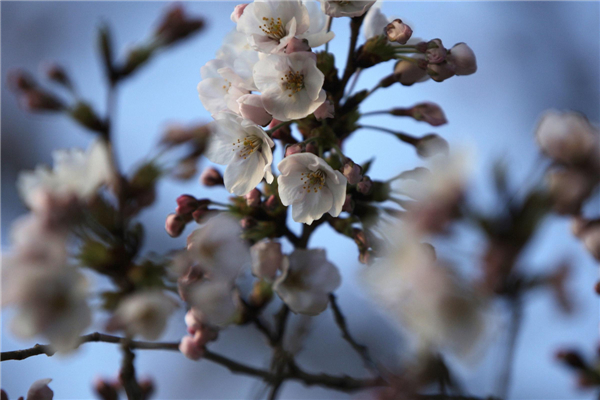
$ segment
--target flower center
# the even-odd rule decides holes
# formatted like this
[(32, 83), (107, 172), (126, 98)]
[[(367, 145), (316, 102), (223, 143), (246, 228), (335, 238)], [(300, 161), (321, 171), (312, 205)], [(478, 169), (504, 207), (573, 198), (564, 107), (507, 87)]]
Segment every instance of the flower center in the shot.
[(259, 25), (260, 29), (271, 39), (275, 40), (279, 40), (286, 36), (286, 32), (282, 21), (280, 17), (276, 18), (270, 17), (272, 18), (263, 17), (262, 19), (264, 23), (261, 25)]
[(303, 189), (308, 193), (312, 192), (316, 193), (323, 188), (325, 184), (325, 180), (327, 175), (321, 169), (315, 170), (317, 171), (306, 173), (301, 173), (301, 180), (303, 184)]
[(222, 87), (225, 91), (227, 94), (228, 92), (232, 85), (233, 84), (226, 79), (224, 79), (225, 83)]
[(255, 151), (260, 151), (261, 143), (261, 139), (256, 136), (249, 136), (242, 139), (237, 139), (237, 142), (232, 143), (233, 147), (232, 151), (237, 152), (239, 157), (245, 159)]
[(284, 75), (281, 79), (283, 82), (283, 86), (284, 90), (289, 90), (292, 92), (287, 96), (292, 98), (292, 95), (297, 93), (304, 88), (304, 75), (298, 71), (298, 72), (294, 71), (290, 68), (289, 72)]

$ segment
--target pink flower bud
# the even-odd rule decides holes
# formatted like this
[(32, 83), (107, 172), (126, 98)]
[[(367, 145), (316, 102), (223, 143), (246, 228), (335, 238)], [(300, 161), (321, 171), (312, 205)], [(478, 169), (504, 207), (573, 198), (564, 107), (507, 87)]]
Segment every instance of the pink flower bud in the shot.
[(351, 195), (346, 195), (345, 201), (343, 207), (342, 206), (342, 211), (352, 213), (354, 206), (353, 201)]
[(266, 200), (264, 205), (267, 210), (274, 211), (279, 205), (279, 201), (277, 197), (278, 196), (272, 195)]
[(474, 53), (470, 47), (464, 43), (458, 43), (453, 48), (449, 50), (447, 59), (449, 63), (453, 64), (455, 69), (456, 75), (469, 75), (475, 73), (477, 70), (476, 58)]
[(118, 392), (115, 384), (105, 380), (101, 379), (97, 379), (94, 383), (94, 390), (100, 399), (105, 400), (118, 400), (119, 398)]
[(443, 45), (441, 39), (433, 39), (427, 43), (427, 49), (425, 53), (427, 58), (428, 63), (434, 64), (438, 64), (446, 60), (447, 51)]
[(401, 84), (405, 86), (410, 86), (414, 83), (423, 81), (428, 79), (429, 77), (426, 70), (420, 68), (414, 63), (404, 60), (402, 60), (396, 63), (394, 71), (394, 75), (397, 81)]
[(352, 160), (348, 159), (344, 165), (342, 169), (342, 173), (347, 179), (349, 184), (353, 185), (359, 183), (362, 179), (362, 169), (360, 165), (354, 163)]
[(307, 40), (305, 39), (292, 38), (288, 43), (286, 47), (285, 52), (287, 54), (291, 54), (297, 52), (310, 52), (311, 50)]
[(204, 185), (208, 187), (218, 186), (222, 186), (224, 183), (223, 178), (219, 171), (212, 167), (207, 167), (202, 173), (200, 178), (200, 182)]
[(261, 201), (261, 192), (256, 188), (255, 188), (245, 195), (246, 202), (249, 207), (256, 207), (260, 205)]
[(190, 195), (181, 195), (176, 199), (178, 206), (176, 209), (176, 214), (181, 215), (190, 214), (198, 208), (199, 204), (198, 200), (194, 197)]
[(362, 178), (362, 179), (357, 185), (357, 190), (361, 193), (365, 195), (369, 194), (372, 188), (372, 180), (368, 177), (366, 176)]
[(412, 107), (409, 111), (411, 116), (415, 119), (419, 121), (423, 121), (433, 126), (439, 126), (447, 123), (447, 121), (444, 113), (440, 106), (434, 103), (430, 102), (425, 102), (416, 105)]
[(427, 65), (427, 72), (432, 79), (437, 82), (441, 82), (455, 75), (454, 65), (444, 62), (445, 63), (437, 64), (431, 63)]
[(441, 154), (449, 154), (449, 146), (447, 141), (440, 136), (436, 134), (428, 134), (419, 139), (416, 145), (416, 149), (417, 153), (420, 157), (427, 158), (435, 156)]
[(176, 237), (180, 236), (184, 229), (186, 224), (182, 217), (176, 214), (169, 214), (166, 219), (165, 228), (168, 234), (172, 237)]
[(254, 94), (248, 94), (240, 97), (238, 100), (239, 107), (242, 117), (251, 121), (258, 125), (263, 126), (267, 125), (272, 121), (272, 117), (265, 109), (262, 102), (260, 95)]
[(242, 15), (245, 9), (248, 5), (248, 3), (244, 3), (242, 4), (236, 5), (230, 17), (232, 22), (237, 23), (240, 18)]
[(325, 102), (314, 111), (314, 115), (317, 120), (320, 121), (324, 119), (330, 118), (334, 118), (334, 114), (335, 110), (334, 106), (331, 101), (327, 100)]
[(274, 281), (278, 271), (282, 268), (284, 257), (281, 248), (281, 243), (272, 241), (262, 241), (257, 243), (251, 248), (252, 266), (252, 272), (256, 277), (263, 278), (269, 281)]
[(289, 156), (290, 155), (300, 153), (302, 152), (302, 149), (300, 145), (296, 144), (288, 146), (287, 145), (285, 152), (285, 157)]
[(181, 341), (179, 347), (180, 352), (184, 354), (188, 358), (196, 361), (201, 359), (205, 351), (203, 347), (197, 345), (192, 336), (184, 336)]
[(402, 44), (406, 44), (412, 35), (412, 30), (409, 26), (405, 24), (400, 19), (396, 19), (390, 23), (386, 26), (385, 30), (388, 40), (392, 42), (396, 42)]
[(29, 389), (27, 393), (27, 400), (53, 400), (53, 391), (47, 386), (53, 379), (48, 378), (46, 379), (41, 379), (34, 382)]

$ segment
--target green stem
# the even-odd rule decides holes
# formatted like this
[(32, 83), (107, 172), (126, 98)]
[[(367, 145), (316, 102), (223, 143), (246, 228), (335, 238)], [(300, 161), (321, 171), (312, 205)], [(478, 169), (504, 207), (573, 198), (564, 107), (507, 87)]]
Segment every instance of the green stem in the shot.
[(395, 136), (402, 141), (406, 143), (410, 144), (414, 146), (417, 145), (420, 139), (411, 135), (402, 132), (398, 132), (393, 130), (381, 127), (369, 125), (360, 125), (356, 127), (360, 130), (360, 128), (376, 130), (391, 134)]

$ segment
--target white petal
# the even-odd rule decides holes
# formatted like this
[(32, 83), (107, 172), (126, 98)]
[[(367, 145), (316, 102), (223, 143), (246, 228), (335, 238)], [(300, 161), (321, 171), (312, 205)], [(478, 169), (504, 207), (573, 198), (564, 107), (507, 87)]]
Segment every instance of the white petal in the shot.
[(245, 195), (257, 186), (261, 181), (264, 175), (265, 162), (263, 157), (255, 151), (245, 159), (236, 155), (226, 168), (224, 175), (224, 183), (227, 190), (231, 193), (241, 196)]
[(318, 219), (326, 212), (330, 210), (333, 204), (333, 197), (329, 188), (324, 187), (316, 192), (311, 191), (310, 193), (307, 192), (303, 200), (292, 204), (292, 218), (297, 222), (302, 222), (310, 225), (314, 220)]

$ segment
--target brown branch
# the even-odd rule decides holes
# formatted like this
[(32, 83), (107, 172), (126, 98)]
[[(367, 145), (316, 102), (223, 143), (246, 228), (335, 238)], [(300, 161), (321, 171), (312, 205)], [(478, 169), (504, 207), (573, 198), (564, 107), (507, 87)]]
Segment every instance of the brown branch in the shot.
[(142, 390), (137, 381), (135, 372), (134, 361), (135, 356), (130, 347), (129, 346), (129, 340), (125, 339), (121, 345), (123, 356), (120, 373), (119, 376), (128, 399), (129, 400), (142, 400), (143, 398)]
[(343, 339), (347, 341), (353, 349), (357, 352), (364, 362), (366, 368), (379, 374), (378, 368), (368, 352), (368, 348), (364, 345), (357, 343), (351, 335), (347, 326), (346, 320), (337, 303), (336, 296), (332, 293), (329, 297), (332, 310), (334, 314), (336, 324), (337, 324), (342, 334)]

